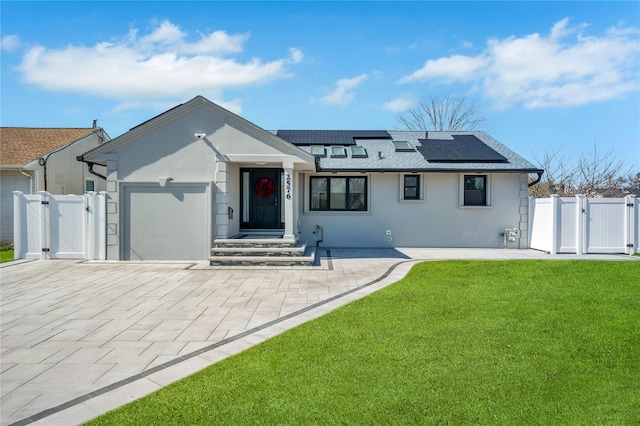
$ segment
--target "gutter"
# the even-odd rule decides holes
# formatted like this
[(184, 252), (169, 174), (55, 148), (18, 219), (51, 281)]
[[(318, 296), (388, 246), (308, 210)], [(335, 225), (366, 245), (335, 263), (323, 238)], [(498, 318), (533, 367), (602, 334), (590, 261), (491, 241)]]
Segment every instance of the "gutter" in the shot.
[[(93, 165), (100, 165), (100, 164), (86, 160), (84, 160), (84, 154), (75, 157), (77, 161), (86, 163), (88, 165), (88, 169), (89, 173), (102, 179), (106, 181), (106, 177), (93, 170)], [(99, 132), (97, 131), (94, 133), (99, 137), (101, 141), (99, 145), (100, 147), (105, 143), (105, 139), (104, 135), (105, 133), (103, 128), (99, 128)], [(96, 127), (97, 121), (95, 119), (92, 126)]]
[(545, 171), (538, 171), (536, 172), (538, 176), (538, 177), (533, 181), (528, 184), (528, 187), (531, 187), (537, 184), (541, 181), (542, 176), (544, 172)]
[(93, 166), (96, 165), (100, 165), (100, 164), (86, 160), (83, 158), (84, 154), (76, 157), (77, 161), (86, 163), (88, 166), (88, 171), (92, 174), (106, 181), (107, 179), (106, 177), (93, 170)]
[[(371, 173), (409, 173), (413, 172), (426, 173), (534, 173), (538, 174), (540, 180), (544, 170), (540, 169), (500, 169), (496, 168), (492, 169), (472, 169), (450, 168), (435, 169), (433, 168), (390, 168), (368, 169), (340, 168), (322, 168), (320, 165), (320, 158), (318, 156), (315, 163), (316, 167), (316, 172), (331, 172), (354, 173), (362, 172)], [(535, 182), (538, 183), (539, 179)]]

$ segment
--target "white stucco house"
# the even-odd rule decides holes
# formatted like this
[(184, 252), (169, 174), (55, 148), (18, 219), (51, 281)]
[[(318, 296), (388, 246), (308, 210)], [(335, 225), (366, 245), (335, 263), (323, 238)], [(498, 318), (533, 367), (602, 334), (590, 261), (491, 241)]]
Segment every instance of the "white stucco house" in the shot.
[(44, 191), (54, 194), (82, 194), (87, 191), (104, 191), (106, 186), (105, 181), (99, 176), (104, 176), (105, 170), (102, 166), (93, 167), (76, 161), (76, 157), (110, 139), (108, 135), (101, 127), (94, 126), (86, 128), (46, 128), (4, 127), (0, 128), (0, 203), (1, 241), (13, 241), (13, 191), (20, 191), (26, 194), (32, 194)]
[(297, 246), (301, 254), (318, 244), (328, 247), (504, 247), (504, 229), (517, 229), (517, 239), (508, 243), (510, 248), (527, 248), (528, 184), (544, 172), (483, 132), (437, 132), (322, 130), (266, 130), (199, 96), (138, 125), (122, 135), (85, 153), (80, 160), (106, 166), (107, 210), (107, 259), (208, 259), (212, 255), (255, 255), (259, 248), (243, 248), (242, 242), (276, 240), (280, 251)]

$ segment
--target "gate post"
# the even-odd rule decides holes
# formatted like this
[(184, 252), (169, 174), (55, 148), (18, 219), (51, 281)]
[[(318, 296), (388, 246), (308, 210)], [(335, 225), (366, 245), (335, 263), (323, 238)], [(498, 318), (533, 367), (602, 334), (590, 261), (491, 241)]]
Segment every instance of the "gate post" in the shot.
[(83, 195), (85, 207), (85, 251), (84, 256), (85, 260), (94, 260), (95, 246), (95, 237), (94, 239), (95, 231), (95, 202), (96, 192), (88, 192)]
[(638, 248), (640, 241), (636, 241), (638, 223), (636, 223), (637, 212), (635, 211), (637, 207), (635, 195), (626, 195), (625, 200), (625, 254), (634, 255)]
[(535, 207), (534, 208), (535, 198), (531, 196), (529, 196), (528, 199), (528, 218), (527, 235), (528, 241), (526, 249), (531, 249), (532, 228), (533, 224), (533, 218)]
[(585, 253), (585, 227), (586, 205), (588, 201), (585, 196), (586, 195), (578, 194), (576, 196), (576, 243), (576, 254), (581, 255)]
[(559, 205), (558, 201), (559, 197), (557, 194), (551, 194), (551, 227), (552, 235), (551, 242), (552, 248), (551, 246), (550, 254), (554, 255), (557, 254), (558, 248), (558, 211)]
[(106, 207), (107, 191), (102, 191), (97, 195), (96, 204), (96, 214), (94, 214), (96, 231), (95, 242), (97, 246), (97, 253), (95, 257), (99, 260), (106, 260), (107, 232), (107, 212)]
[(13, 191), (13, 227), (14, 260), (20, 259), (22, 254), (22, 247), (23, 243), (22, 239), (23, 233), (23, 227), (27, 225), (22, 223), (23, 215), (22, 216), (23, 206), (23, 192), (19, 191)]
[(50, 194), (45, 191), (39, 191), (41, 204), (40, 207), (40, 247), (41, 249), (40, 260), (50, 260), (50, 249), (49, 244), (51, 240), (49, 233), (50, 229), (50, 210), (49, 206), (50, 200)]

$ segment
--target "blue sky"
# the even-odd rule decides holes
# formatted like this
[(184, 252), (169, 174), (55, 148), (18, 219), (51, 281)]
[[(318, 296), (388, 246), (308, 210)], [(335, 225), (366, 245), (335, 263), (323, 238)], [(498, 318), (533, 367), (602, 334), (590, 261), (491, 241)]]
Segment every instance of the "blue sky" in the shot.
[(628, 164), (640, 169), (640, 2), (160, 2), (1, 2), (1, 125), (35, 127), (89, 127), (94, 119), (114, 137), (159, 113), (200, 94), (266, 129), (397, 129), (397, 115), (422, 98), (455, 94), (473, 100), (486, 119), (483, 129), (531, 161), (561, 147), (569, 161), (596, 145), (601, 152), (611, 149)]

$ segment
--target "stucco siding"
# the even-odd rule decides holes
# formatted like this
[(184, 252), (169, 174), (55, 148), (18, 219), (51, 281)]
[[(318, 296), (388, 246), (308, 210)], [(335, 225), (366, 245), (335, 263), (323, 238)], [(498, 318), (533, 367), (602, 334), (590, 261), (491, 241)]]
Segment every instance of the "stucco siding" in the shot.
[(334, 247), (502, 247), (503, 240), (500, 234), (506, 228), (515, 228), (520, 226), (520, 174), (494, 174), (490, 176), (490, 207), (461, 207), (460, 187), (461, 175), (453, 173), (447, 174), (425, 174), (422, 181), (424, 186), (424, 199), (419, 201), (401, 201), (401, 174), (385, 174), (368, 174), (369, 212), (309, 212), (309, 174), (305, 178), (305, 200), (300, 212), (304, 238), (315, 243), (314, 231), (317, 224), (323, 228), (323, 246)]
[[(216, 169), (215, 164), (217, 157), (225, 161), (228, 156), (250, 156), (261, 155), (263, 160), (268, 160), (270, 155), (281, 159), (283, 154), (265, 143), (238, 130), (207, 110), (194, 110), (190, 114), (179, 117), (163, 126), (159, 127), (136, 138), (135, 143), (128, 143), (118, 148), (118, 181), (146, 181), (157, 180), (158, 177), (171, 176), (175, 182), (201, 180), (214, 181)], [(202, 139), (195, 137), (195, 133), (204, 133), (209, 136)]]

